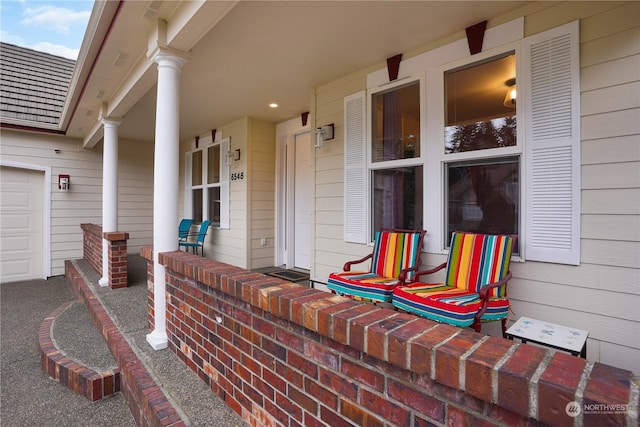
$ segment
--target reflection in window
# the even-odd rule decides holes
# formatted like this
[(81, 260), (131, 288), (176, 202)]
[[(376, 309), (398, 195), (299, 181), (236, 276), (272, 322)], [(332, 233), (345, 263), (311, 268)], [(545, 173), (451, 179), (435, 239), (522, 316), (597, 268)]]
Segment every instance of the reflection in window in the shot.
[(220, 226), (221, 214), (221, 191), (220, 187), (209, 187), (208, 189), (209, 195), (208, 193), (209, 213), (209, 218), (212, 222), (215, 227)]
[(215, 145), (207, 148), (208, 157), (208, 163), (207, 183), (209, 184), (220, 183), (220, 145)]
[(419, 81), (387, 91), (372, 94), (372, 162), (377, 162), (420, 157), (420, 82)]
[[(505, 234), (517, 237), (519, 226), (519, 198), (520, 178), (519, 161), (517, 157), (510, 157), (499, 160), (485, 161), (471, 161), (448, 163), (445, 169), (445, 184), (447, 199), (446, 211), (447, 231), (446, 240), (450, 240), (451, 233), (455, 231), (466, 231), (491, 234)], [(514, 252), (517, 252), (517, 245), (514, 245)]]
[(507, 93), (515, 95), (515, 54), (511, 53), (504, 56), (494, 58), (457, 69), (445, 72), (445, 153), (454, 153), (512, 146), (516, 146), (516, 100), (506, 102), (505, 97)]
[(373, 171), (373, 203), (372, 207), (373, 213), (373, 232), (382, 228), (417, 229), (422, 229), (423, 211), (423, 166), (417, 166)]
[[(447, 159), (444, 165), (445, 179), (445, 224), (447, 232), (444, 237), (444, 246), (448, 246), (453, 231), (465, 231), (490, 234), (507, 234), (514, 237), (514, 253), (520, 253), (518, 243), (520, 207), (520, 155), (499, 151), (505, 147), (513, 147), (517, 145), (515, 73), (515, 54), (510, 52), (505, 54), (448, 71), (444, 73), (445, 95), (444, 151)], [(459, 161), (454, 153), (466, 153), (464, 161)], [(486, 149), (494, 150), (487, 156)]]
[(202, 185), (202, 151), (196, 151), (192, 153), (192, 164), (191, 185), (193, 186)]
[(199, 189), (192, 189), (192, 214), (194, 222), (201, 223), (203, 219), (203, 214), (202, 216), (203, 208), (203, 191), (200, 187)]

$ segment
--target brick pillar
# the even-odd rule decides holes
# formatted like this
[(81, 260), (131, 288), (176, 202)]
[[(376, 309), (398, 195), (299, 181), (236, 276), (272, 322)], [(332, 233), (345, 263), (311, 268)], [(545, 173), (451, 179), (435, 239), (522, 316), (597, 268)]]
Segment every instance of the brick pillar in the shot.
[(155, 322), (154, 297), (154, 267), (153, 246), (144, 246), (140, 248), (140, 254), (143, 258), (147, 260), (147, 277), (148, 299), (148, 321), (150, 330), (153, 330)]
[(108, 243), (108, 262), (109, 266), (108, 283), (110, 288), (113, 289), (127, 287), (128, 283), (127, 276), (128, 269), (127, 256), (127, 241), (129, 237), (129, 233), (117, 232), (103, 232), (103, 237)]

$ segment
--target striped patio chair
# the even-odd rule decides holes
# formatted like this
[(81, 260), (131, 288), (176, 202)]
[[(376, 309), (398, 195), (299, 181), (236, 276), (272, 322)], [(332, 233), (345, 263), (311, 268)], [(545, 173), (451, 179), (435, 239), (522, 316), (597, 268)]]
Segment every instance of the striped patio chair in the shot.
[[(416, 273), (415, 282), (406, 286), (398, 287), (394, 290), (392, 303), (396, 308), (440, 322), (462, 327), (472, 326), (478, 333), (481, 329), (481, 322), (496, 321), (501, 320), (504, 336), (509, 309), (509, 301), (506, 297), (506, 286), (511, 276), (509, 266), (513, 242), (512, 237), (500, 235), (489, 235), (453, 232), (448, 261), (431, 270)], [(446, 267), (444, 283), (426, 283), (420, 277), (441, 270)]]
[[(330, 290), (337, 294), (371, 302), (391, 302), (394, 287), (411, 282), (420, 265), (420, 260), (425, 230), (410, 230), (384, 229), (376, 232), (373, 252), (361, 259), (344, 263), (343, 272), (330, 274), (327, 285)], [(351, 271), (351, 265), (362, 263), (371, 259), (371, 268), (367, 271)]]

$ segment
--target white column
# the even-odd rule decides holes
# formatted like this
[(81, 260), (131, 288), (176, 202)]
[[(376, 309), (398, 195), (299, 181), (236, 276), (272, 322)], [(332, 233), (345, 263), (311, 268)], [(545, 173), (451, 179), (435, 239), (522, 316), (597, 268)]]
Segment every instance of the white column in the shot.
[[(118, 128), (122, 122), (113, 119), (103, 118), (102, 121), (104, 129), (103, 156), (103, 177), (102, 212), (102, 232), (116, 232), (118, 228)], [(100, 286), (108, 286), (109, 271), (108, 254), (109, 249), (107, 240), (103, 239), (102, 244), (102, 276), (99, 280)]]
[(154, 350), (159, 350), (167, 347), (168, 341), (166, 330), (165, 267), (158, 262), (158, 253), (178, 250), (178, 219), (179, 147), (179, 93), (180, 73), (186, 59), (178, 54), (160, 49), (153, 58), (158, 65), (154, 171), (153, 238), (154, 264), (154, 330), (145, 337)]

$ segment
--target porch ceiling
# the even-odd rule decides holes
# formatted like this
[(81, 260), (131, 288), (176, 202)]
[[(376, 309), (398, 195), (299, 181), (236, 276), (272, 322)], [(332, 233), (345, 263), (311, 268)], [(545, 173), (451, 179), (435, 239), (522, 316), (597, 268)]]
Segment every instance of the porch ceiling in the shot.
[[(382, 67), (386, 58), (396, 54), (414, 51), (422, 46), (453, 34), (463, 37), (465, 27), (490, 19), (526, 5), (526, 1), (357, 1), (353, 2), (331, 1), (308, 2), (242, 1), (237, 3), (204, 2), (198, 13), (192, 14), (191, 28), (198, 28), (202, 34), (190, 34), (175, 39), (176, 47), (189, 48), (192, 56), (183, 69), (181, 79), (180, 140), (188, 139), (247, 115), (272, 122), (285, 121), (311, 109), (311, 96), (313, 88), (370, 66)], [(125, 1), (115, 17), (101, 49), (94, 48), (97, 59), (67, 129), (68, 135), (86, 139), (98, 128), (97, 120), (104, 101), (108, 106), (108, 110), (124, 117), (119, 133), (122, 138), (153, 141), (155, 125), (155, 93), (156, 67), (146, 59), (147, 35), (156, 16), (171, 22), (180, 14), (186, 15), (184, 6), (172, 1)], [(276, 109), (268, 108), (270, 101), (281, 105)], [(211, 10), (216, 3), (226, 9)], [(91, 67), (88, 60), (83, 67)]]

